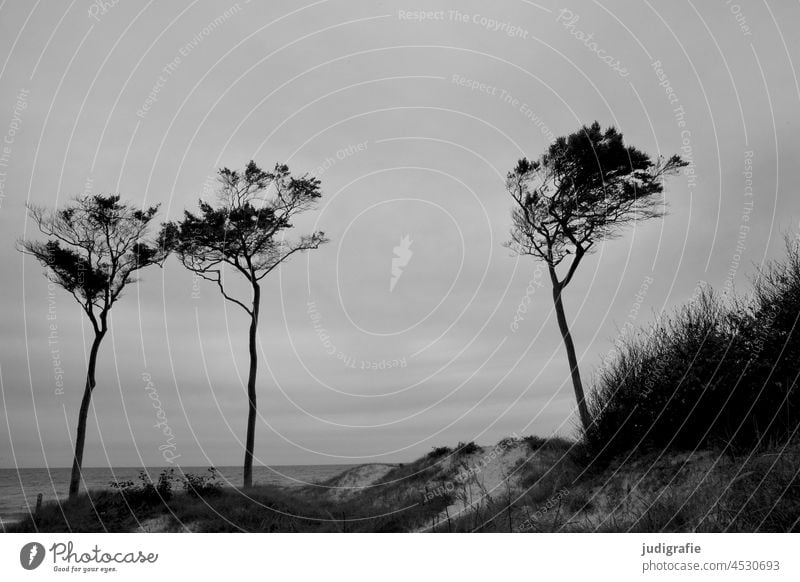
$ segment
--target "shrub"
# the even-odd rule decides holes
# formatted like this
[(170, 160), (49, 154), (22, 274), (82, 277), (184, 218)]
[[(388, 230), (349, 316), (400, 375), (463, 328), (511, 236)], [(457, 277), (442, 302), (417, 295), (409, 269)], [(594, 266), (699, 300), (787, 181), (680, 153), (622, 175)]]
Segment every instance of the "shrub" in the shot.
[(209, 475), (200, 475), (189, 473), (185, 473), (182, 478), (184, 489), (189, 496), (200, 498), (204, 497), (219, 496), (222, 492), (222, 484), (218, 479), (217, 471), (213, 466), (207, 469)]
[(174, 470), (170, 469), (161, 471), (157, 483), (153, 483), (149, 475), (144, 471), (139, 471), (138, 484), (131, 480), (121, 481), (113, 481), (109, 483), (112, 489), (117, 490), (127, 503), (134, 506), (141, 505), (145, 505), (150, 506), (159, 504), (170, 500), (172, 496), (172, 484), (174, 480)]
[(445, 446), (435, 447), (427, 454), (427, 458), (432, 459), (441, 457), (450, 454), (453, 450), (449, 447)]
[(528, 446), (532, 452), (534, 452), (541, 448), (547, 441), (547, 439), (534, 435), (524, 436), (523, 439)]
[(467, 443), (460, 442), (456, 445), (455, 450), (458, 455), (469, 455), (474, 453), (478, 451), (480, 447), (471, 441)]
[(724, 302), (710, 289), (703, 289), (695, 301), (656, 323), (646, 332), (640, 332), (624, 341), (616, 359), (599, 373), (589, 403), (594, 422), (585, 432), (586, 441), (593, 453), (601, 458), (636, 449), (689, 449), (720, 445), (744, 448), (758, 446), (766, 440), (786, 440), (800, 424), (797, 362), (800, 358), (800, 330), (797, 325), (800, 312), (800, 257), (797, 246), (789, 244), (787, 262), (769, 264), (758, 273), (752, 297)]

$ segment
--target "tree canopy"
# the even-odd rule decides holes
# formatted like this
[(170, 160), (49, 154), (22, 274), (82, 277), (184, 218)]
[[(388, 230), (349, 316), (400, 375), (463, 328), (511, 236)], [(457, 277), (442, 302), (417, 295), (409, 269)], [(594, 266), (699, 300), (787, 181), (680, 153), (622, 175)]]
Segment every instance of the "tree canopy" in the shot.
[(282, 237), (282, 232), (293, 227), (291, 218), (304, 211), (310, 209), (321, 196), (319, 179), (305, 175), (294, 178), (286, 165), (276, 164), (272, 171), (264, 171), (251, 160), (242, 172), (224, 168), (219, 171), (220, 187), (217, 205), (201, 200), (198, 214), (185, 210), (183, 221), (165, 224), (162, 234), (165, 246), (174, 250), (185, 267), (206, 279), (217, 283), (225, 298), (237, 304), (250, 313), (251, 309), (242, 302), (228, 294), (224, 287), (222, 268), (227, 265), (244, 276), (250, 283), (257, 283), (293, 254), (305, 250), (316, 248), (327, 240), (321, 231), (301, 236), (297, 241), (289, 241)]
[(97, 331), (101, 329), (104, 317), (121, 295), (126, 285), (135, 281), (135, 272), (152, 264), (160, 264), (167, 255), (164, 248), (146, 238), (149, 225), (157, 212), (158, 206), (138, 209), (122, 201), (119, 195), (97, 195), (80, 196), (61, 209), (51, 210), (41, 206), (29, 205), (29, 213), (40, 231), (48, 238), (44, 241), (23, 240), (18, 243), (20, 250), (35, 257), (45, 268), (49, 279), (73, 295), (86, 313)]
[(653, 160), (645, 153), (624, 143), (622, 134), (612, 127), (603, 131), (596, 121), (590, 126), (554, 141), (543, 155), (533, 161), (523, 158), (507, 176), (506, 186), (516, 204), (512, 212), (511, 240), (507, 244), (516, 253), (536, 256), (554, 267), (559, 265), (568, 257), (572, 257), (567, 273), (561, 281), (563, 285), (568, 284), (580, 260), (599, 241), (615, 237), (626, 225), (639, 220), (662, 216), (666, 208), (662, 197), (663, 187), (662, 179), (687, 164), (677, 155)]

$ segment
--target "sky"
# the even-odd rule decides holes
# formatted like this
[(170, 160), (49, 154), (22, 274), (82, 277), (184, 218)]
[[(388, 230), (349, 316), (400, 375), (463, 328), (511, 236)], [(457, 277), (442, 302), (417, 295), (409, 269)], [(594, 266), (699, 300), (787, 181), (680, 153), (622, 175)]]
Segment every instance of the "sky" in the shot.
[[(588, 256), (565, 293), (565, 305), (587, 387), (625, 328), (644, 325), (690, 299), (700, 283), (745, 294), (759, 265), (782, 256), (785, 237), (800, 233), (798, 110), (800, 91), (794, 60), (800, 55), (800, 6), (791, 2), (591, 1), (456, 1), (177, 2), (7, 1), (0, 3), (0, 336), (0, 467), (68, 467), (85, 376), (91, 327), (70, 295), (48, 284), (38, 263), (14, 250), (15, 240), (38, 236), (24, 209), (27, 202), (58, 208), (77, 195), (114, 192), (136, 205), (160, 204), (159, 221), (178, 218), (201, 199), (213, 200), (217, 168), (286, 163), (295, 174), (315, 174), (324, 191), (318, 207), (296, 220), (290, 236), (323, 229), (331, 242), (288, 263), (265, 280), (260, 324), (256, 463), (280, 465), (409, 461), (437, 446), (473, 441), (487, 445), (509, 435), (576, 436), (575, 403), (546, 271), (530, 257), (516, 257), (507, 249), (511, 204), (503, 178), (520, 157), (537, 158), (553, 139), (595, 121), (622, 131), (627, 142), (655, 156), (679, 153), (692, 165), (666, 182), (667, 217), (635, 225)], [(206, 282), (197, 280), (174, 259), (145, 271), (113, 309), (110, 333), (102, 344), (84, 457), (85, 466), (240, 465), (246, 424), (247, 315)], [(230, 286), (244, 298), (248, 290), (230, 274)]]

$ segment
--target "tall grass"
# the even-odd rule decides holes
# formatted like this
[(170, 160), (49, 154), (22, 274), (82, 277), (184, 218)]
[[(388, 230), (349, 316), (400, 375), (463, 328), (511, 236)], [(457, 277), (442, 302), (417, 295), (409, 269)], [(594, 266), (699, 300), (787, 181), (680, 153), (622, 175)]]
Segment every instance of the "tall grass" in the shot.
[(789, 440), (800, 424), (800, 392), (797, 387), (800, 368), (800, 333), (797, 320), (800, 313), (800, 252), (796, 243), (788, 241), (785, 261), (769, 263), (760, 270), (754, 282), (754, 292), (747, 298), (722, 299), (709, 288), (702, 289), (696, 299), (670, 316), (663, 317), (648, 329), (625, 340), (616, 359), (599, 373), (589, 401), (594, 423), (585, 432), (585, 439), (596, 459), (607, 459), (619, 453), (652, 449), (690, 450), (701, 447), (748, 448)]

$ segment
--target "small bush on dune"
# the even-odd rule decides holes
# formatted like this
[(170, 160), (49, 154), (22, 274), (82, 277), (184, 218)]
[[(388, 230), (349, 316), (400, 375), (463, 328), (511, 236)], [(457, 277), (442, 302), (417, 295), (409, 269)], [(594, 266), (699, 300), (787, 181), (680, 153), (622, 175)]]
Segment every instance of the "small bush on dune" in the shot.
[(536, 451), (540, 449), (547, 441), (545, 438), (534, 435), (531, 435), (523, 437), (524, 442), (527, 444), (531, 451)]
[(574, 442), (561, 437), (556, 436), (545, 438), (533, 435), (522, 437), (522, 441), (527, 444), (531, 452), (542, 451), (548, 451), (568, 453), (572, 454), (577, 453), (580, 448), (580, 443)]
[(153, 482), (148, 474), (144, 471), (139, 471), (138, 484), (131, 480), (123, 481), (113, 481), (109, 483), (110, 487), (118, 491), (128, 504), (135, 506), (142, 505), (151, 506), (163, 503), (170, 500), (172, 496), (172, 489), (174, 478), (174, 472), (171, 468), (161, 472), (156, 483)]
[(189, 496), (200, 498), (220, 495), (222, 492), (222, 484), (218, 479), (217, 471), (213, 466), (207, 469), (209, 475), (198, 475), (190, 473), (185, 473), (182, 478), (185, 491)]
[(438, 458), (449, 454), (453, 451), (450, 447), (444, 446), (434, 447), (432, 451), (427, 454), (427, 458), (433, 459), (434, 458)]
[(455, 448), (456, 454), (461, 455), (469, 455), (474, 453), (478, 451), (480, 447), (471, 441), (467, 443), (459, 442)]
[(513, 436), (509, 436), (502, 439), (497, 443), (496, 448), (503, 450), (510, 448), (514, 446), (522, 440), (522, 439)]

